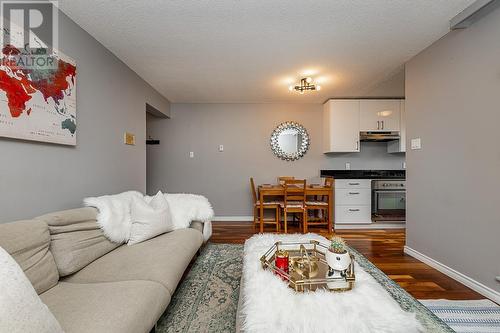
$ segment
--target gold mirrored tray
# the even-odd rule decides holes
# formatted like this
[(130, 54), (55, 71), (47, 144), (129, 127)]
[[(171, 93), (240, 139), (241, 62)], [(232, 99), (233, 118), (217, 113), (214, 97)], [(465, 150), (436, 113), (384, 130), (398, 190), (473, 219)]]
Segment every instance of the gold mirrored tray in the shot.
[[(260, 259), (263, 269), (267, 269), (282, 277), (283, 280), (288, 281), (290, 287), (298, 292), (311, 291), (322, 289), (338, 292), (351, 290), (354, 286), (355, 279), (354, 266), (354, 256), (350, 254), (351, 263), (348, 269), (341, 274), (341, 278), (326, 277), (330, 269), (326, 260), (325, 253), (330, 250), (327, 246), (315, 240), (311, 240), (308, 242), (276, 242)], [(278, 253), (283, 254), (285, 251), (288, 255), (288, 272), (276, 266), (276, 258)]]

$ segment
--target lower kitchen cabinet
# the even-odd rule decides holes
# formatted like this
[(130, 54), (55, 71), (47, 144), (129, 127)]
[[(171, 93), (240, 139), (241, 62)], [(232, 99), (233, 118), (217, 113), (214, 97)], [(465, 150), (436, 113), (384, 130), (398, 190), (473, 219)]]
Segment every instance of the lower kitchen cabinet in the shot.
[(351, 205), (340, 205), (335, 207), (336, 217), (335, 224), (362, 224), (371, 223), (371, 207), (368, 205), (361, 206)]
[(336, 189), (335, 200), (338, 205), (365, 205), (369, 202), (371, 202), (371, 189)]
[(371, 215), (371, 180), (367, 179), (341, 179), (335, 181), (335, 224), (367, 224), (372, 223)]

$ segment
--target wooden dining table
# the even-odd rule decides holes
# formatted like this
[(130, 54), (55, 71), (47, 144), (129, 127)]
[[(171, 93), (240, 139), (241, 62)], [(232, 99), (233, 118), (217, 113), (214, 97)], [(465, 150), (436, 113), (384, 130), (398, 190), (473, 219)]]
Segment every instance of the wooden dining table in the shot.
[[(333, 191), (332, 187), (328, 187), (320, 185), (311, 185), (306, 185), (306, 196), (328, 196), (328, 217), (327, 221), (328, 227), (328, 231), (331, 232), (333, 223)], [(284, 197), (285, 193), (285, 189), (283, 185), (275, 184), (264, 184), (258, 186), (259, 199), (262, 204), (266, 197)], [(260, 217), (260, 233), (263, 233), (264, 229), (263, 217), (264, 215), (264, 206), (260, 205), (259, 213)], [(297, 192), (302, 191), (303, 188), (297, 187)]]

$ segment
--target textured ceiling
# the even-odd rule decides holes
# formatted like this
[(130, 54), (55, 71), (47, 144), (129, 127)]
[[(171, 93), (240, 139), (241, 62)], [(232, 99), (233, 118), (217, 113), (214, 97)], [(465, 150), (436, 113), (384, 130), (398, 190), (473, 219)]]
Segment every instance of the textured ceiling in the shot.
[[(475, 0), (249, 0), (106, 0), (58, 0), (63, 11), (110, 50), (172, 102), (321, 102), (330, 97), (370, 95), (373, 90), (382, 94), (400, 94), (402, 81), (401, 66), (410, 58), (448, 32), (450, 19)], [(321, 81), (322, 88), (320, 92), (299, 95), (289, 92), (287, 88), (290, 83), (297, 81), (307, 73)]]

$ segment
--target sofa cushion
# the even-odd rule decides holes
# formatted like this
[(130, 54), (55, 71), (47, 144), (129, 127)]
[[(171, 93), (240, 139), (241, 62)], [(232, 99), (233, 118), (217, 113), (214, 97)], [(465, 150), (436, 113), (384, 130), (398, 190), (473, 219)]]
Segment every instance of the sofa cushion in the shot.
[(66, 282), (84, 283), (135, 280), (149, 280), (161, 283), (172, 294), (189, 263), (203, 242), (202, 235), (198, 230), (190, 229), (180, 229), (131, 246), (124, 245), (96, 260), (78, 272), (66, 278)]
[(56, 285), (59, 279), (58, 271), (51, 252), (49, 250), (50, 240), (50, 236), (47, 224), (42, 221), (36, 220), (24, 220), (4, 224), (0, 224), (0, 246), (4, 248), (16, 261), (20, 266), (34, 287), (38, 295)]
[(46, 333), (63, 333), (60, 325), (44, 303), (40, 299), (32, 285), (17, 262), (0, 246), (0, 332)]
[(50, 249), (54, 257), (60, 276), (65, 276), (74, 273), (87, 265), (96, 259), (118, 247), (120, 244), (112, 242), (105, 237), (102, 231), (96, 222), (97, 210), (91, 207), (80, 208), (51, 213), (35, 218), (45, 222), (49, 227), (51, 239)]
[(126, 333), (148, 333), (164, 311), (170, 301), (170, 296), (163, 286), (155, 282), (149, 281), (124, 281), (119, 282), (84, 284), (77, 284), (61, 282), (55, 287), (40, 295), (43, 302), (47, 305), (59, 322), (66, 333), (111, 333), (115, 332)]

